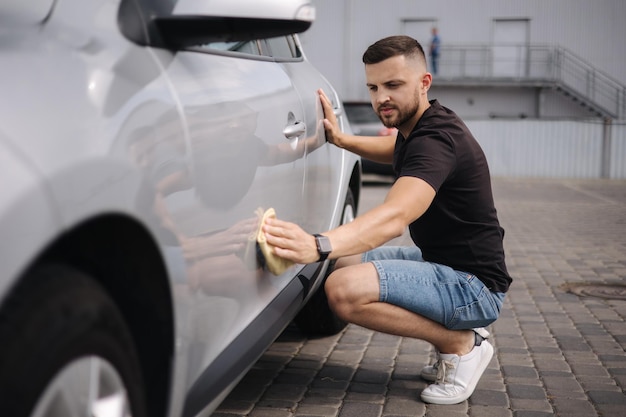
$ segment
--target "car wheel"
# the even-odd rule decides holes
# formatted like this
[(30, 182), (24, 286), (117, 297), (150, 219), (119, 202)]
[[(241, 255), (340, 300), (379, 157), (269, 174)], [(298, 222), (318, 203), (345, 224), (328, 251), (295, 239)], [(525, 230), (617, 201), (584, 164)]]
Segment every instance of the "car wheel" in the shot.
[[(305, 333), (312, 335), (330, 335), (338, 333), (346, 327), (347, 323), (339, 318), (329, 307), (327, 297), (324, 288), (324, 283), (327, 277), (334, 269), (335, 260), (331, 260), (322, 284), (299, 313), (294, 320), (299, 329)], [(345, 224), (350, 222), (355, 219), (356, 208), (355, 201), (352, 192), (348, 188), (343, 210), (341, 224)]]
[(33, 271), (5, 301), (0, 317), (0, 407), (3, 415), (15, 417), (77, 417), (87, 415), (95, 417), (146, 417), (141, 378), (137, 357), (129, 331), (118, 309), (102, 287), (94, 280), (73, 269), (57, 266), (47, 266)]

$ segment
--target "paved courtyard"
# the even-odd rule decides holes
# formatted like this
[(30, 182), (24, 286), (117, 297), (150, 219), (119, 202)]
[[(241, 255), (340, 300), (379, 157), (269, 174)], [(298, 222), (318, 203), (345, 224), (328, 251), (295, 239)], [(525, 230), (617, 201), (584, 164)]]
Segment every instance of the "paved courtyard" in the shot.
[[(626, 181), (608, 180), (498, 179), (494, 180), (494, 193), (501, 222), (506, 231), (505, 246), (509, 270), (514, 279), (499, 320), (489, 328), (496, 353), (472, 397), (461, 404), (449, 406), (426, 405), (420, 400), (419, 393), (427, 384), (418, 377), (419, 369), (433, 359), (434, 351), (425, 342), (373, 332), (352, 324), (336, 336), (308, 339), (294, 327), (289, 327), (250, 371), (216, 412), (214, 417), (290, 417), (295, 416), (352, 417), (401, 417), (405, 416), (452, 417), (470, 416), (475, 417), (626, 416)], [(361, 208), (365, 211), (382, 201), (389, 185), (378, 183), (364, 185)], [(392, 243), (409, 243), (406, 234)]]

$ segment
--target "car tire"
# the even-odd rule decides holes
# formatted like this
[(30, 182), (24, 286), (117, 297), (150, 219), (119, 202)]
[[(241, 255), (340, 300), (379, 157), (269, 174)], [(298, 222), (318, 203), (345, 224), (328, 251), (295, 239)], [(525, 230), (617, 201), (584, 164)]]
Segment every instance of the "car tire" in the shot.
[(14, 417), (43, 417), (85, 415), (146, 417), (139, 364), (130, 333), (116, 305), (96, 281), (73, 269), (55, 264), (37, 269), (26, 277), (5, 302), (0, 317), (0, 409), (3, 415)]
[[(325, 280), (334, 268), (335, 260), (331, 260), (321, 285), (298, 314), (294, 321), (298, 328), (303, 332), (309, 335), (330, 335), (337, 334), (345, 328), (347, 323), (341, 319), (330, 309), (324, 287)], [(353, 194), (350, 189), (348, 189), (343, 207), (341, 224), (349, 223), (354, 219), (356, 211), (356, 205)]]

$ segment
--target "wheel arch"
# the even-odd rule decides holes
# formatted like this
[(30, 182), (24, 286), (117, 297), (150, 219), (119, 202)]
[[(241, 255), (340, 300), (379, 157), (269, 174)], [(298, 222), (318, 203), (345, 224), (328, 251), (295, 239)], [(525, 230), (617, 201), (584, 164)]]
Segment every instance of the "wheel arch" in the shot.
[(362, 171), (360, 159), (354, 166), (350, 177), (349, 188), (352, 192), (354, 199), (355, 207), (357, 211), (359, 206), (361, 189), (362, 179)]
[(158, 417), (165, 416), (168, 406), (174, 351), (174, 314), (171, 290), (165, 266), (156, 244), (145, 228), (130, 218), (120, 215), (106, 215), (89, 220), (69, 230), (52, 243), (29, 267), (18, 282), (27, 278), (30, 271), (44, 264), (53, 263), (75, 268), (89, 275), (104, 287), (121, 312), (128, 326), (136, 347), (144, 382), (148, 415)]

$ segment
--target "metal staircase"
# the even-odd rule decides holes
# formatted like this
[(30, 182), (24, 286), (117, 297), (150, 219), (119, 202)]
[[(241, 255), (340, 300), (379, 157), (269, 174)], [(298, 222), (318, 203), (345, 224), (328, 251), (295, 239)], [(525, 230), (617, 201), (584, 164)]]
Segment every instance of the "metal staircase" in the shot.
[(468, 45), (442, 45), (437, 78), (437, 85), (459, 86), (525, 86), (539, 88), (550, 88), (568, 97), (599, 117), (607, 119), (626, 119), (626, 86), (596, 68), (570, 51), (560, 46), (540, 45), (500, 44)]

